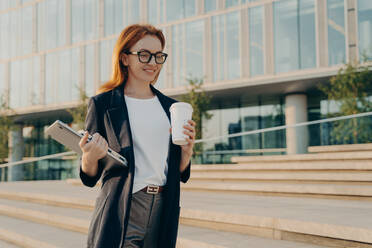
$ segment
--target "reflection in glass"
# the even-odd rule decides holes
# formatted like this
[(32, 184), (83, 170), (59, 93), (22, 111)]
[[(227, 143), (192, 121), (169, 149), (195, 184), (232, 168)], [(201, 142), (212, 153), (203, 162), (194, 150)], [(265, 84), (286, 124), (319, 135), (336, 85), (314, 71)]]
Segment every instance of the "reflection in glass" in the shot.
[(94, 44), (90, 44), (92, 45), (87, 45), (85, 48), (85, 91), (87, 95), (87, 96), (91, 96), (95, 95), (95, 88), (94, 73), (95, 69), (94, 67), (95, 63), (94, 50)]
[(123, 1), (111, 0), (105, 0), (104, 3), (104, 28), (105, 36), (106, 36), (121, 32), (123, 28)]
[(315, 28), (314, 5), (314, 0), (304, 0), (300, 1), (294, 0), (284, 0), (286, 1), (274, 2), (274, 40), (275, 72), (285, 72), (313, 67), (316, 65), (315, 52)]
[(190, 78), (194, 78), (203, 79), (204, 74), (203, 67), (203, 47), (204, 21), (195, 21), (189, 23), (177, 25), (172, 27), (173, 42), (172, 51), (173, 57), (178, 59), (173, 59), (173, 86), (175, 87), (186, 84), (186, 79)]
[(21, 50), (23, 55), (27, 54), (32, 52), (32, 34), (33, 30), (32, 23), (32, 14), (33, 10), (31, 5), (28, 7), (22, 8), (22, 17), (21, 15), (22, 21), (22, 32), (21, 30), (22, 38), (22, 46)]
[(6, 90), (6, 86), (7, 88), (6, 83), (7, 83), (6, 80), (6, 73), (5, 75), (6, 65), (4, 63), (0, 63), (0, 100), (5, 100), (4, 98), (2, 99), (2, 97), (7, 97), (5, 96)]
[(263, 45), (264, 47), (263, 40), (263, 7), (258, 7), (254, 8), (249, 8), (249, 39), (250, 59), (250, 76), (260, 75), (264, 73), (264, 52)]
[(124, 23), (124, 27), (131, 24), (136, 23), (138, 23), (140, 20), (140, 1), (136, 0), (124, 0), (124, 5), (125, 9), (124, 16), (125, 18)]
[(109, 80), (111, 74), (112, 62), (112, 57), (113, 49), (115, 44), (115, 40), (111, 39), (113, 40), (105, 40), (101, 41), (100, 46), (100, 84), (102, 84), (108, 80)]
[(327, 0), (327, 12), (328, 20), (327, 18), (328, 26), (328, 45), (329, 61), (329, 65), (334, 65), (346, 62), (346, 56), (345, 45), (346, 47), (345, 38), (345, 29), (344, 6), (344, 0)]
[(98, 0), (75, 0), (71, 2), (71, 21), (72, 43), (80, 42), (84, 40), (88, 40), (95, 39), (98, 34)]
[(172, 27), (172, 33), (173, 37), (172, 42), (172, 53), (173, 58), (178, 58), (171, 61), (173, 61), (172, 65), (173, 71), (173, 87), (175, 87), (186, 84), (185, 78), (186, 78), (184, 62), (184, 43), (185, 39), (183, 29), (184, 31), (184, 24), (173, 26)]
[(212, 18), (212, 47), (213, 55), (212, 53), (213, 65), (213, 81), (217, 81), (229, 79), (234, 79), (240, 77), (240, 64), (239, 25), (240, 15), (238, 11), (236, 11), (224, 15), (214, 16)]
[(195, 0), (173, 0), (171, 1), (167, 1), (166, 4), (166, 8), (167, 22), (173, 21), (181, 19), (192, 16), (196, 14), (196, 11)]
[(212, 11), (216, 10), (217, 8), (217, 0), (204, 0), (204, 10), (206, 13)]
[(66, 14), (65, 5), (65, 1), (51, 0), (46, 1), (38, 2), (37, 7), (38, 45), (38, 51), (55, 48), (64, 44), (66, 40), (65, 28), (65, 12)]
[(14, 11), (10, 11), (10, 30), (9, 37), (8, 37), (11, 42), (10, 43), (10, 56), (12, 57), (19, 56), (20, 54), (20, 48), (19, 44), (21, 43), (21, 22), (20, 24), (21, 18), (21, 12), (18, 10)]
[(193, 22), (186, 23), (185, 29), (185, 33), (186, 37), (185, 42), (186, 70), (186, 77), (197, 78), (202, 80), (204, 76), (203, 67), (203, 43), (204, 25), (204, 21), (195, 21)]
[(227, 8), (238, 5), (240, 4), (240, 0), (226, 0), (225, 4), (227, 5), (225, 7)]
[(360, 59), (363, 60), (365, 55), (367, 60), (372, 60), (372, 1), (368, 0), (358, 0), (358, 31), (359, 49)]
[(10, 36), (10, 18), (9, 11), (8, 13), (4, 13), (0, 15), (0, 28), (2, 35), (0, 35), (0, 59), (8, 59), (10, 56), (10, 47), (11, 39), (9, 38)]
[(10, 107), (13, 108), (17, 108), (22, 107), (22, 96), (21, 98), (22, 93), (22, 89), (25, 89), (25, 87), (22, 87), (22, 77), (21, 79), (22, 74), (18, 72), (20, 72), (22, 68), (21, 67), (21, 62), (22, 61), (18, 60), (10, 63)]

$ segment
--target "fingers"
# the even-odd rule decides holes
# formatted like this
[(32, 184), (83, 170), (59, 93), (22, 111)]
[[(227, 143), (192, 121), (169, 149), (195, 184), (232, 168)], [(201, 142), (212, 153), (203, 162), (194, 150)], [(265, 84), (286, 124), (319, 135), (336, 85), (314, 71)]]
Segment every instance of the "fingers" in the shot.
[(80, 148), (82, 148), (87, 142), (89, 136), (89, 132), (87, 130), (84, 134), (84, 135), (81, 139), (79, 143)]

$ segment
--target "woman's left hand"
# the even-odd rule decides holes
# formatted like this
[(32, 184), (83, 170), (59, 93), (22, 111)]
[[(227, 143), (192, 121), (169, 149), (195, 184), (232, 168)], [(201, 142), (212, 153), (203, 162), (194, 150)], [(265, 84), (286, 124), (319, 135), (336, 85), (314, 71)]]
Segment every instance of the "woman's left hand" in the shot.
[[(184, 145), (181, 145), (181, 155), (180, 170), (181, 174), (187, 167), (190, 161), (193, 154), (193, 150), (196, 133), (195, 129), (196, 123), (192, 120), (188, 120), (189, 125), (184, 125), (184, 133), (189, 137), (186, 137), (188, 144)], [(171, 133), (171, 129), (170, 127), (170, 131)]]
[(189, 137), (186, 137), (188, 144), (184, 145), (181, 145), (182, 153), (181, 160), (182, 162), (182, 159), (189, 161), (191, 158), (193, 154), (193, 150), (195, 139), (196, 133), (195, 129), (196, 123), (192, 120), (190, 120), (188, 121), (189, 125), (185, 125), (183, 126), (185, 130), (184, 129), (184, 134), (185, 134)]

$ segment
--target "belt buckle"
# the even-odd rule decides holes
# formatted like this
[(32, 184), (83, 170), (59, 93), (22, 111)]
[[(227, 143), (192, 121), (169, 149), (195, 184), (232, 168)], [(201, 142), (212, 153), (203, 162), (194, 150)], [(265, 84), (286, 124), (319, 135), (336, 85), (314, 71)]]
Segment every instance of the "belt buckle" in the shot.
[(158, 194), (159, 190), (160, 187), (158, 186), (147, 186), (147, 193), (150, 194)]

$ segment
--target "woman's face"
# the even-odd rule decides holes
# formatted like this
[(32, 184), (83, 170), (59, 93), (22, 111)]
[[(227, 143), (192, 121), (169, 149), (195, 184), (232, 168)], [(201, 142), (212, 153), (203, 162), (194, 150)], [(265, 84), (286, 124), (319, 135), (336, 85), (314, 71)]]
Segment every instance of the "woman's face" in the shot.
[[(162, 64), (156, 64), (154, 55), (151, 59), (149, 63), (142, 63), (138, 60), (138, 55), (129, 54), (131, 55), (124, 54), (122, 58), (124, 65), (128, 66), (128, 74), (129, 72), (128, 79), (135, 79), (139, 81), (145, 82), (149, 82), (153, 81), (155, 77), (162, 67)], [(137, 52), (141, 51), (146, 50), (152, 53), (162, 52), (162, 48), (160, 40), (155, 36), (150, 35), (146, 35), (135, 44), (130, 50), (130, 52)]]

